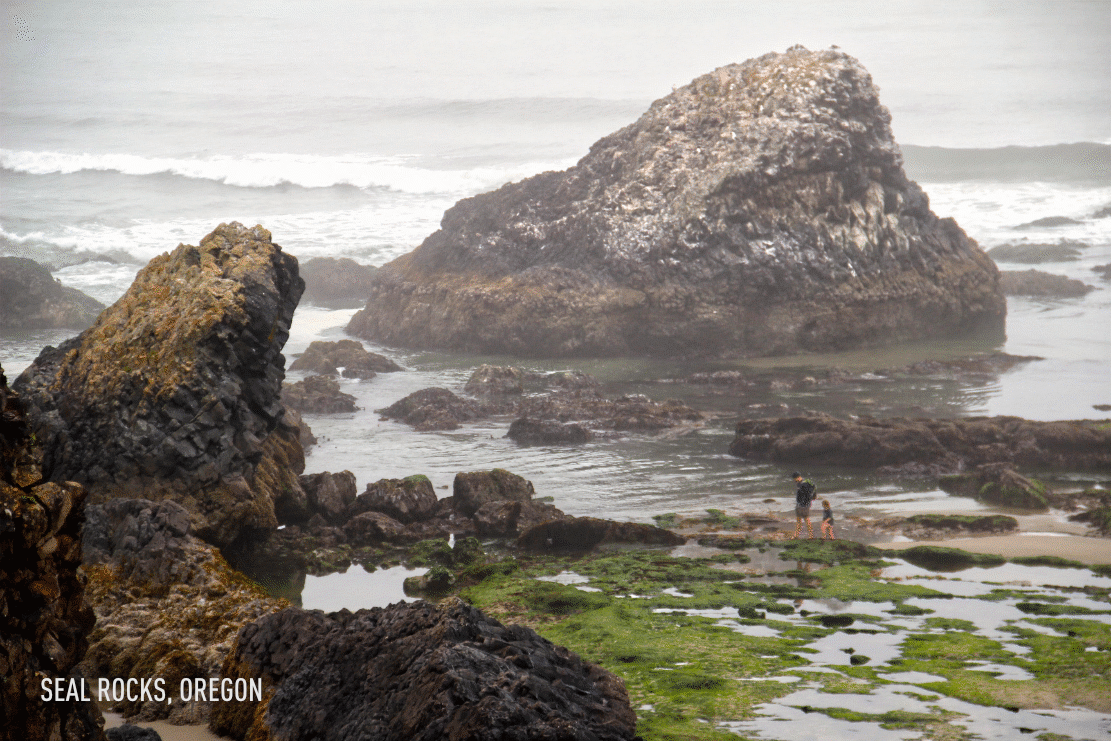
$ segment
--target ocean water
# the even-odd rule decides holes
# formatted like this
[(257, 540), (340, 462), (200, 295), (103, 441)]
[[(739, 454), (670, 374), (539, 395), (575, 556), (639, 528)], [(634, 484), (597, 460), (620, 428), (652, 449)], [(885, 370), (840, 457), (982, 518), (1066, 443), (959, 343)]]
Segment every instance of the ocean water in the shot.
[[(804, 374), (836, 366), (862, 371), (997, 350), (1045, 358), (988, 379), (931, 378), (753, 398), (710, 395), (658, 381), (722, 365), (603, 360), (573, 364), (602, 378), (610, 392), (683, 397), (715, 416), (703, 429), (683, 434), (601, 441), (578, 449), (519, 448), (504, 438), (509, 420), (493, 420), (448, 433), (420, 433), (380, 420), (373, 410), (427, 385), (459, 387), (479, 362), (524, 363), (518, 358), (483, 358), (370, 347), (397, 358), (410, 372), (344, 384), (363, 409), (355, 414), (307, 418), (322, 441), (308, 457), (308, 471), (352, 469), (360, 483), (423, 472), (445, 488), (456, 472), (499, 466), (522, 474), (569, 513), (646, 520), (652, 514), (710, 508), (788, 510), (791, 490), (778, 467), (741, 462), (725, 454), (733, 421), (753, 403), (782, 403), (836, 413), (962, 415), (1013, 414), (1039, 420), (1103, 417), (1092, 405), (1111, 403), (1111, 285), (1091, 270), (1111, 262), (1111, 217), (1097, 215), (1111, 205), (1111, 13), (1106, 2), (896, 4), (873, 2), (799, 2), (787, 14), (776, 4), (753, 2), (486, 1), (320, 2), (173, 0), (145, 7), (121, 0), (5, 3), (0, 57), (0, 254), (27, 256), (51, 266), (60, 280), (110, 304), (122, 295), (143, 263), (183, 242), (195, 244), (221, 222), (262, 223), (296, 257), (339, 256), (378, 266), (410, 250), (437, 228), (443, 211), (458, 200), (543, 171), (572, 166), (597, 139), (633, 121), (657, 98), (713, 68), (800, 43), (814, 49), (836, 45), (861, 60), (880, 87), (911, 176), (924, 186), (938, 215), (954, 217), (979, 244), (1081, 242), (1080, 259), (1035, 266), (1097, 286), (1081, 300), (1010, 299), (1007, 338), (1003, 344), (937, 343), (854, 353), (750, 361), (740, 366)], [(971, 501), (947, 497), (930, 481), (893, 481), (844, 469), (810, 471), (842, 510), (862, 514), (984, 509)], [(352, 310), (300, 306), (285, 354), (298, 354), (314, 339), (339, 339)], [(38, 332), (0, 338), (0, 361), (11, 378), (70, 332)], [(1024, 226), (1050, 216), (1071, 220), (1059, 226)], [(553, 370), (569, 366), (555, 361), (525, 366)]]

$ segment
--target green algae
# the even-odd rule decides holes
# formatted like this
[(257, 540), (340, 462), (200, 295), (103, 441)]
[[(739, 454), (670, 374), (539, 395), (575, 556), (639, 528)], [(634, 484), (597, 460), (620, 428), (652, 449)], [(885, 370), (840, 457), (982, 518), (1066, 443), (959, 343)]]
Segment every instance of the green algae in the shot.
[(851, 561), (869, 560), (876, 568), (882, 564), (882, 558), (891, 554), (878, 548), (846, 540), (801, 539), (797, 540), (785, 541), (779, 556), (781, 560), (829, 564)]
[(1046, 566), (1060, 568), (1077, 568), (1081, 569), (1088, 568), (1088, 566), (1080, 562), (1055, 556), (1018, 556), (1010, 559), (1012, 563), (1029, 566)]
[(997, 555), (973, 553), (959, 549), (936, 546), (916, 546), (900, 551), (898, 555), (905, 560), (915, 565), (935, 571), (954, 571), (975, 566), (984, 567), (991, 567), (1003, 565), (1007, 559)]

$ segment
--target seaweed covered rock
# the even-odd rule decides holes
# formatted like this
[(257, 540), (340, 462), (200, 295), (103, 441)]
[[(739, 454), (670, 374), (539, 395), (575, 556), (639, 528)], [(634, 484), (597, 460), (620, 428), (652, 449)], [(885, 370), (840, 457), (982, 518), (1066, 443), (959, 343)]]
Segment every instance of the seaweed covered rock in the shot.
[(176, 723), (206, 722), (212, 703), (194, 699), (184, 703), (177, 693), (182, 678), (216, 676), (241, 625), (287, 605), (286, 601), (270, 599), (261, 589), (232, 570), (215, 548), (190, 534), (190, 514), (177, 502), (116, 499), (88, 507), (88, 520), (85, 531), (84, 563), (88, 576), (88, 599), (96, 613), (96, 626), (89, 636), (90, 648), (81, 665), (87, 675), (117, 679), (163, 677), (171, 704), (136, 692), (134, 701), (125, 699), (113, 708), (127, 716), (147, 721), (167, 718)]
[(84, 329), (92, 324), (105, 306), (95, 299), (74, 288), (65, 286), (53, 278), (48, 268), (28, 258), (5, 256), (0, 258), (0, 331), (19, 329), (63, 328)]
[(676, 546), (686, 543), (685, 538), (669, 530), (645, 524), (613, 521), (589, 517), (575, 517), (549, 521), (535, 525), (521, 533), (517, 540), (518, 547), (535, 551), (562, 550), (587, 551), (600, 544), (617, 543)]
[(1013, 508), (1043, 510), (1048, 509), (1045, 486), (1040, 482), (1018, 474), (1005, 464), (983, 464), (972, 472), (942, 476), (939, 480), (939, 488), (951, 494), (967, 496), (989, 503)]
[[(99, 741), (103, 738), (101, 713), (94, 703), (82, 701), (81, 695), (93, 695), (77, 665), (84, 658), (95, 619), (87, 600), (83, 578), (80, 574), (85, 491), (75, 483), (42, 483), (34, 459), (26, 414), (18, 395), (11, 392), (0, 367), (0, 547), (0, 701), (0, 738), (4, 741), (45, 741), (62, 738), (74, 741)], [(42, 700), (44, 680), (63, 691), (55, 700)]]
[(543, 173), (457, 203), (444, 214), (440, 227), (415, 250), (380, 268), (366, 306), (347, 325), (350, 334), (396, 345), (530, 356), (748, 356), (849, 348), (921, 338), (945, 337), (977, 330), (1002, 331), (1006, 308), (994, 262), (950, 219), (938, 219), (921, 189), (907, 178), (886, 110), (867, 71), (853, 58), (837, 50), (811, 51), (797, 47), (713, 70), (656, 102), (634, 123), (596, 142), (580, 161), (567, 171)]
[(209, 727), (216, 733), (239, 739), (315, 738), (324, 741), (344, 741), (355, 738), (419, 741), (502, 741), (506, 739), (593, 739), (597, 741), (632, 741), (637, 721), (621, 679), (521, 626), (504, 626), (459, 600), (451, 599), (436, 607), (426, 602), (398, 603), (385, 608), (326, 614), (291, 608), (243, 627), (221, 674), (229, 679), (260, 678), (264, 681), (263, 702), (220, 702)]
[(892, 472), (937, 473), (957, 472), (984, 464), (1003, 463), (1015, 468), (1091, 471), (1111, 471), (1111, 429), (1105, 422), (1086, 420), (1042, 422), (1004, 416), (955, 419), (861, 418), (845, 420), (819, 415), (739, 421), (728, 452), (736, 456), (794, 465), (827, 465), (886, 469)]
[[(173, 499), (189, 510), (194, 534), (220, 546), (244, 537), (276, 528), (274, 501), (284, 487), (298, 487), (297, 477), (304, 465), (297, 429), (286, 423), (279, 396), (284, 372), (282, 350), (303, 285), (295, 259), (282, 251), (264, 228), (223, 223), (196, 246), (183, 245), (152, 260), (138, 275), (126, 295), (102, 313), (92, 327), (57, 348), (47, 347), (15, 384), (33, 411), (34, 430), (42, 444), (44, 473), (52, 481), (76, 480), (88, 488), (91, 503), (117, 498)], [(278, 455), (281, 465), (269, 465)]]

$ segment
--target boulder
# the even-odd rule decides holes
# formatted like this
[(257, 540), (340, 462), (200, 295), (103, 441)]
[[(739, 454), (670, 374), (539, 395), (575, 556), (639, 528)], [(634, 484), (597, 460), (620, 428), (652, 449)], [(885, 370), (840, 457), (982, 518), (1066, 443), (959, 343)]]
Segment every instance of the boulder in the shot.
[(1082, 297), (1096, 288), (1078, 280), (1033, 269), (1023, 271), (1001, 271), (1000, 286), (1005, 295), (1056, 298)]
[(1105, 265), (1092, 267), (1092, 271), (1098, 273), (1103, 280), (1111, 280), (1111, 263)]
[(426, 519), (434, 515), (438, 508), (438, 499), (430, 481), (425, 475), (415, 475), (402, 479), (385, 479), (367, 485), (366, 489), (355, 501), (351, 511), (360, 512), (373, 511), (383, 513), (403, 524), (408, 524)]
[(937, 474), (958, 472), (984, 464), (1005, 463), (1012, 467), (1036, 470), (1111, 471), (1111, 429), (1105, 421), (1082, 420), (1043, 422), (1011, 417), (976, 417), (946, 420), (897, 418), (879, 419), (861, 416), (848, 421), (817, 413), (811, 416), (738, 421), (729, 452), (735, 456), (776, 462), (795, 468), (806, 464), (885, 469), (892, 473)]
[(65, 286), (51, 276), (49, 269), (28, 258), (6, 256), (0, 258), (0, 332), (13, 330), (66, 328), (83, 329), (91, 325), (105, 308), (102, 303), (74, 288)]
[(362, 265), (349, 258), (316, 257), (308, 260), (301, 267), (301, 274), (306, 284), (304, 300), (327, 305), (346, 302), (352, 300), (363, 302), (369, 294), (371, 282), (377, 270), (374, 266)]
[(510, 424), (507, 436), (520, 445), (547, 445), (580, 444), (590, 441), (593, 437), (593, 433), (582, 425), (575, 423), (563, 423), (553, 420), (540, 420), (527, 417), (521, 417)]
[(520, 476), (503, 469), (493, 469), (488, 471), (458, 473), (454, 478), (452, 503), (455, 511), (467, 517), (472, 517), (483, 505), (493, 502), (516, 502), (530, 505), (536, 493), (532, 483)]
[(350, 543), (357, 546), (379, 545), (385, 542), (392, 543), (414, 542), (418, 539), (407, 532), (403, 524), (380, 512), (368, 511), (351, 517), (343, 526), (342, 531)]
[(242, 628), (235, 651), (223, 666), (222, 677), (264, 680), (263, 702), (218, 702), (210, 727), (216, 734), (257, 741), (297, 738), (343, 741), (350, 739), (405, 739), (409, 741), (501, 741), (505, 739), (591, 739), (595, 741), (632, 741), (637, 721), (621, 679), (522, 626), (504, 626), (454, 597), (436, 606), (423, 601), (394, 604), (386, 608), (326, 614), (291, 608)]
[(620, 522), (589, 517), (575, 517), (548, 521), (534, 526), (521, 533), (517, 540), (518, 546), (527, 550), (538, 551), (561, 550), (588, 551), (601, 544), (616, 543), (630, 543), (644, 545), (661, 545), (672, 546), (683, 545), (687, 539), (669, 530), (654, 526), (636, 523)]
[(445, 213), (440, 227), (415, 250), (379, 268), (367, 304), (348, 324), (348, 333), (392, 345), (535, 357), (589, 356), (728, 357), (836, 350), (986, 330), (1001, 336), (1006, 310), (995, 265), (952, 219), (938, 219), (921, 189), (907, 178), (886, 110), (867, 71), (854, 58), (834, 49), (814, 52), (796, 47), (711, 71), (654, 103), (639, 120), (596, 142), (578, 164), (563, 172), (547, 172), (459, 202)]
[(472, 400), (461, 398), (449, 390), (440, 388), (426, 388), (413, 393), (386, 408), (375, 410), (385, 418), (398, 420), (413, 426), (416, 430), (423, 431), (450, 430), (456, 429), (463, 423), (487, 416), (490, 411), (482, 405)]
[(299, 479), (306, 496), (309, 516), (319, 513), (327, 522), (337, 526), (345, 521), (349, 509), (355, 502), (357, 495), (356, 479), (353, 473), (345, 470), (339, 473), (327, 472), (303, 475)]
[[(84, 676), (77, 666), (86, 653), (95, 618), (87, 599), (84, 575), (80, 573), (86, 490), (73, 482), (41, 483), (41, 473), (36, 466), (25, 408), (17, 395), (11, 392), (0, 367), (0, 519), (0, 676), (0, 738), (4, 741), (45, 741), (64, 738), (79, 741), (103, 741), (102, 716), (96, 704), (79, 699)], [(64, 696), (46, 702), (42, 699), (44, 679), (53, 684), (61, 679)], [(84, 694), (93, 697), (92, 686), (86, 686)], [(72, 685), (78, 694), (68, 694)]]
[[(300, 487), (297, 478), (304, 464), (297, 430), (286, 423), (279, 396), (284, 372), (283, 346), (303, 287), (294, 258), (284, 253), (264, 228), (223, 223), (197, 246), (183, 245), (154, 259), (139, 273), (125, 296), (103, 312), (92, 327), (57, 348), (47, 347), (16, 382), (34, 413), (34, 431), (42, 444), (44, 474), (52, 481), (76, 480), (87, 487), (91, 503), (138, 496), (179, 501), (189, 512), (194, 533), (220, 546), (276, 528), (274, 500), (283, 487)], [(268, 465), (277, 453), (282, 465)]]
[(987, 254), (995, 261), (1029, 264), (1037, 264), (1047, 262), (1075, 261), (1080, 258), (1081, 250), (1090, 246), (1086, 243), (1063, 239), (1055, 243), (1033, 243), (1025, 242), (1001, 244), (988, 250)]
[(301, 356), (295, 359), (289, 367), (290, 371), (301, 370), (322, 374), (339, 374), (339, 368), (343, 368), (343, 377), (371, 378), (377, 373), (394, 372), (404, 370), (398, 364), (382, 355), (367, 351), (360, 342), (353, 340), (340, 340), (335, 342), (325, 341), (313, 341)]
[(339, 382), (331, 375), (314, 375), (297, 382), (283, 384), (281, 392), (282, 403), (287, 407), (301, 413), (320, 414), (347, 413), (356, 411), (355, 397), (340, 390)]
[(523, 383), (527, 378), (531, 378), (535, 374), (528, 374), (520, 369), (512, 366), (494, 366), (483, 364), (473, 372), (464, 387), (464, 391), (473, 395), (518, 395), (523, 393)]
[(1044, 511), (1048, 509), (1045, 485), (1040, 482), (1023, 476), (1015, 472), (1007, 464), (985, 464), (980, 466), (973, 472), (942, 476), (939, 480), (939, 488), (948, 493), (971, 497), (987, 503), (1012, 508)]

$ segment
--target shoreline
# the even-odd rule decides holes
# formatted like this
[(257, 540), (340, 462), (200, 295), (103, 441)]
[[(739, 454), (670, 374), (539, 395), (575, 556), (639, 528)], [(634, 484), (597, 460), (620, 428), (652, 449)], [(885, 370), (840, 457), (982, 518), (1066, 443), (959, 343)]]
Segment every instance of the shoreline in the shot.
[(918, 546), (935, 546), (958, 549), (974, 553), (996, 555), (1008, 558), (1031, 556), (1054, 556), (1080, 562), (1090, 566), (1111, 564), (1111, 539), (1089, 536), (1048, 533), (1020, 533), (1004, 535), (991, 535), (934, 540), (914, 540), (870, 543), (874, 547), (895, 551)]

